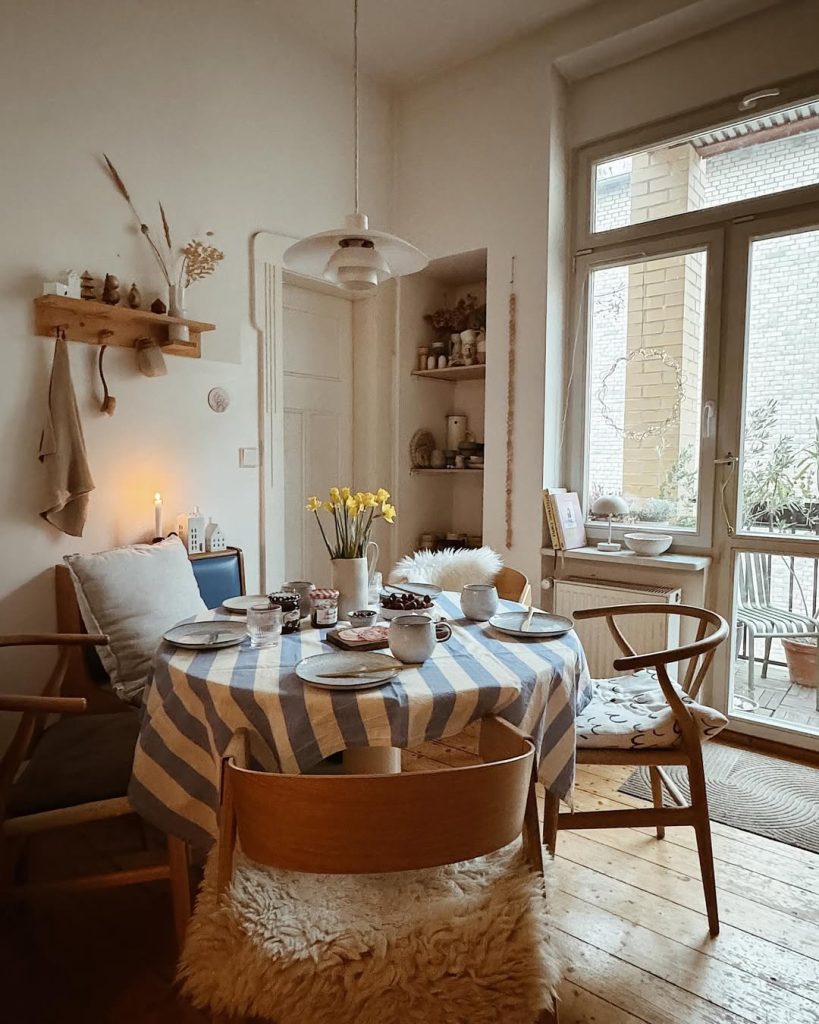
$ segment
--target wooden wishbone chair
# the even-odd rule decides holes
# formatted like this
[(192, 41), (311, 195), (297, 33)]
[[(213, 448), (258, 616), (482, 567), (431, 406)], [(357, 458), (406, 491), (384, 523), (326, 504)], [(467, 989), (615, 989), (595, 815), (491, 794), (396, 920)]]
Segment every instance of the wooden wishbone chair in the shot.
[[(536, 768), (534, 744), (510, 724), (492, 716), (481, 721), (479, 752), (485, 763), (459, 768), (401, 774), (330, 776), (274, 774), (247, 770), (248, 757), (244, 734), (238, 736), (231, 755), (223, 760), (217, 892), (224, 893), (232, 877), (237, 836), (244, 856), (260, 864), (287, 870), (328, 874), (356, 874), (413, 870), (469, 860), (500, 849), (522, 834), (526, 859), (533, 870), (542, 875), (544, 867), (535, 790)], [(538, 1024), (557, 1024), (557, 1006), (542, 1013)]]
[(530, 603), (532, 590), (529, 581), (526, 575), (518, 570), (508, 567), (503, 567), (496, 576), (494, 582), (498, 595), (501, 599), (513, 601), (526, 605)]
[[(631, 765), (648, 767), (654, 808), (560, 813), (558, 800), (547, 792), (544, 819), (544, 842), (554, 855), (558, 830), (655, 826), (658, 838), (663, 838), (665, 826), (692, 825), (695, 830), (710, 932), (715, 936), (720, 931), (708, 805), (702, 754), (702, 736), (696, 720), (675, 686), (668, 671), (669, 666), (678, 665), (678, 685), (688, 697), (696, 700), (717, 647), (728, 637), (728, 625), (720, 615), (702, 608), (682, 605), (670, 606), (648, 603), (576, 610), (574, 619), (605, 618), (610, 633), (624, 656), (614, 660), (613, 666), (616, 671), (635, 672), (644, 669), (654, 669), (663, 695), (672, 711), (678, 727), (678, 742), (662, 747), (623, 749), (619, 747), (577, 747), (577, 764)], [(698, 622), (694, 641), (679, 647), (645, 654), (637, 654), (627, 640), (617, 621), (621, 616), (660, 615)], [(669, 765), (683, 765), (687, 768), (691, 798), (690, 805), (663, 767)], [(667, 791), (675, 807), (663, 807), (663, 788)]]
[[(56, 714), (73, 717), (86, 711), (86, 698), (59, 696), (67, 670), (78, 648), (108, 644), (107, 635), (44, 633), (0, 636), (0, 648), (22, 646), (57, 647), (58, 654), (55, 666), (40, 695), (0, 694), (0, 712), (17, 712), (21, 716), (8, 748), (0, 760), (0, 860), (4, 868), (0, 876), (14, 880), (16, 856), (32, 835), (57, 828), (136, 813), (123, 789), (121, 794), (100, 799), (67, 799), (59, 774), (70, 774), (86, 751), (78, 750), (68, 742), (79, 738), (72, 734), (62, 747), (61, 721), (46, 728), (46, 717)], [(32, 892), (76, 891), (146, 882), (171, 877), (177, 935), (180, 941), (191, 909), (186, 845), (169, 837), (169, 862), (113, 872), (49, 882), (4, 886), (4, 895), (22, 895)], [(88, 725), (104, 727), (108, 724), (125, 743), (114, 748), (119, 776), (128, 777), (139, 723), (136, 711), (88, 716)], [(105, 765), (86, 765), (86, 773), (79, 767), (70, 787), (82, 791), (84, 775), (104, 772)], [(25, 770), (16, 780), (24, 761), (35, 767), (36, 782), (29, 786)], [(50, 793), (49, 778), (55, 778), (55, 794)], [(99, 778), (90, 780), (98, 786)]]

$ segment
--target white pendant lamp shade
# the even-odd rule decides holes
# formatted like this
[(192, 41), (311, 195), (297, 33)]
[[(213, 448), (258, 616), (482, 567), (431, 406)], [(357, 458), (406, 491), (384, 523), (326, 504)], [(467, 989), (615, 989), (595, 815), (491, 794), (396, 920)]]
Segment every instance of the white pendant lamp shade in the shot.
[(387, 233), (369, 229), (366, 215), (360, 213), (348, 215), (344, 227), (312, 235), (290, 246), (284, 253), (285, 264), (292, 270), (315, 277), (323, 277), (347, 290), (364, 292), (373, 290), (383, 281), (389, 278), (413, 273), (424, 268), (429, 261), (421, 251), (406, 241)]
[(354, 213), (347, 216), (344, 227), (311, 235), (292, 245), (284, 252), (284, 262), (291, 270), (314, 277), (323, 277), (345, 290), (362, 294), (373, 292), (386, 279), (414, 273), (427, 266), (429, 260), (418, 248), (394, 235), (369, 229), (367, 216), (359, 210), (359, 113), (358, 90), (358, 0), (354, 0), (353, 9), (354, 70), (353, 93), (354, 119)]

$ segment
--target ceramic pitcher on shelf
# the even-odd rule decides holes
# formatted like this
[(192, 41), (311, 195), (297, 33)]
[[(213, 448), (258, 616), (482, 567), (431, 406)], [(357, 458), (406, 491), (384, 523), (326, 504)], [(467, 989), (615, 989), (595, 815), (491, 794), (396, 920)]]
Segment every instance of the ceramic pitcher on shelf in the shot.
[(331, 560), (331, 575), (333, 588), (339, 591), (339, 618), (347, 618), (350, 612), (366, 608), (368, 604), (368, 594), (369, 584), (375, 572), (379, 555), (379, 547), (373, 540), (366, 544), (365, 557), (349, 558), (337, 558)]

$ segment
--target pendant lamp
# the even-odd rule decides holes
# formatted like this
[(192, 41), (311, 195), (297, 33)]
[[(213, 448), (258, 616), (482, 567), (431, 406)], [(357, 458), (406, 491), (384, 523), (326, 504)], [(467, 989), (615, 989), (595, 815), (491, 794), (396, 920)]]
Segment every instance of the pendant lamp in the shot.
[(363, 295), (374, 291), (381, 282), (389, 278), (411, 274), (423, 269), (428, 263), (427, 257), (416, 247), (396, 236), (368, 228), (368, 217), (359, 210), (359, 131), (358, 0), (354, 0), (354, 24), (353, 29), (354, 69), (353, 88), (354, 110), (354, 202), (355, 212), (347, 216), (343, 227), (311, 235), (292, 245), (284, 252), (284, 263), (292, 270), (315, 277), (323, 277), (345, 290)]

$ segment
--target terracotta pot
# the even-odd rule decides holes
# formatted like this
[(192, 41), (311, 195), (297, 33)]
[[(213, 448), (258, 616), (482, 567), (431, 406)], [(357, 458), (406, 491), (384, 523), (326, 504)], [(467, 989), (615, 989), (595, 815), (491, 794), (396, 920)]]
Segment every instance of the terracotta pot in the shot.
[(817, 684), (817, 644), (793, 639), (782, 639), (782, 643), (785, 654), (790, 680), (800, 685), (815, 688)]

